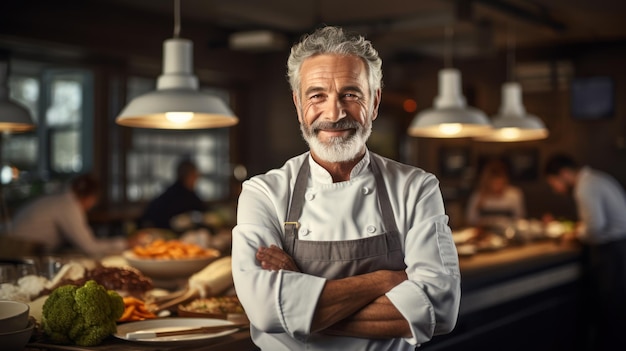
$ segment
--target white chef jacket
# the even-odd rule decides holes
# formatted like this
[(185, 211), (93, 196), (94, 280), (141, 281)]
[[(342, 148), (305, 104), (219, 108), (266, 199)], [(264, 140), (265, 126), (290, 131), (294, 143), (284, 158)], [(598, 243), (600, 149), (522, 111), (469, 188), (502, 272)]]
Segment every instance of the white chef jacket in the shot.
[(39, 198), (18, 211), (14, 219), (10, 234), (20, 239), (38, 243), (43, 245), (45, 252), (54, 253), (62, 249), (64, 245), (69, 244), (83, 253), (95, 256), (100, 256), (110, 253), (120, 253), (126, 246), (126, 240), (122, 238), (96, 238), (87, 220), (86, 214), (72, 191), (68, 189), (58, 194), (47, 195)]
[(453, 242), (438, 182), (435, 176), (417, 168), (406, 165), (372, 154), (381, 160), (383, 174), (397, 225), (401, 235), (408, 279), (385, 294), (411, 325), (413, 337), (404, 339), (369, 339), (324, 336), (310, 332), (315, 307), (325, 283), (325, 278), (289, 271), (269, 271), (262, 269), (255, 257), (257, 247), (275, 245), (282, 247), (283, 227), (297, 174), (303, 162), (310, 162), (311, 171), (300, 220), (299, 239), (328, 241), (349, 240), (378, 235), (384, 230), (375, 190), (375, 179), (369, 168), (369, 150), (364, 158), (355, 166), (348, 181), (333, 183), (331, 175), (311, 158), (308, 152), (287, 161), (284, 166), (244, 182), (238, 205), (237, 224), (233, 231), (233, 275), (237, 293), (251, 322), (251, 334), (255, 343), (264, 350), (413, 350), (415, 346), (431, 339), (433, 334), (450, 332), (456, 323), (460, 298), (460, 277), (457, 252)]
[(623, 188), (614, 178), (607, 174), (598, 170), (591, 169), (590, 167), (583, 167), (580, 171), (578, 180), (574, 190), (574, 196), (577, 203), (579, 217), (583, 224), (583, 229), (578, 232), (581, 241), (591, 244), (601, 244), (613, 241), (626, 239), (626, 194)]

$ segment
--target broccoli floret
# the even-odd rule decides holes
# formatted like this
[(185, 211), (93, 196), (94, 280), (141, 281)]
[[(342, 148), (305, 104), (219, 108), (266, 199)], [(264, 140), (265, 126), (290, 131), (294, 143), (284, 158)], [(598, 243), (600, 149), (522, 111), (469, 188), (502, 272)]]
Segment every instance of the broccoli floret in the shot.
[(69, 285), (62, 286), (54, 290), (43, 305), (42, 316), (42, 324), (44, 332), (54, 341), (67, 344), (71, 343), (82, 346), (94, 346), (99, 344), (107, 337), (116, 332), (117, 326), (116, 322), (124, 312), (124, 303), (122, 297), (114, 291), (108, 290), (94, 280), (90, 280), (81, 287)]

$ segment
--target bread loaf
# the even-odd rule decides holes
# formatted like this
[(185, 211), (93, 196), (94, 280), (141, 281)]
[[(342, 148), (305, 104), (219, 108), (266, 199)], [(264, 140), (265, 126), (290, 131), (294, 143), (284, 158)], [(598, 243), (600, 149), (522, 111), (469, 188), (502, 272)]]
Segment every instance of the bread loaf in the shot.
[(200, 297), (204, 298), (219, 295), (233, 286), (232, 268), (231, 265), (232, 260), (230, 256), (224, 256), (213, 261), (200, 271), (192, 275), (189, 279), (189, 289), (198, 291)]

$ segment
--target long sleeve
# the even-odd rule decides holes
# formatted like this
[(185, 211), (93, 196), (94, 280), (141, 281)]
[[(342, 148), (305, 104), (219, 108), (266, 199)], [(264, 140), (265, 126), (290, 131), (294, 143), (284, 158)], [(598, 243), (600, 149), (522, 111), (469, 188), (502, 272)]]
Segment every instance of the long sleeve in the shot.
[(310, 325), (317, 300), (324, 285), (325, 279), (304, 274), (285, 271), (265, 271), (255, 259), (257, 247), (275, 245), (282, 247), (281, 235), (282, 231), (271, 202), (259, 185), (248, 181), (244, 186), (239, 199), (237, 226), (233, 229), (233, 275), (239, 296), (254, 326), (266, 332), (286, 332), (292, 335), (307, 335), (310, 331)]
[(422, 183), (411, 182), (412, 186), (418, 187), (422, 190), (416, 193), (417, 198), (407, 198), (407, 202), (415, 205), (407, 207), (407, 214), (405, 245), (405, 259), (408, 280), (397, 286), (386, 294), (403, 316), (409, 321), (414, 337), (407, 342), (421, 344), (431, 339), (433, 335), (450, 332), (456, 324), (460, 302), (460, 275), (458, 257), (449, 226), (438, 182), (434, 176), (430, 176)]
[(126, 248), (126, 240), (122, 238), (96, 238), (89, 224), (85, 213), (75, 202), (68, 204), (65, 213), (57, 217), (56, 222), (65, 239), (72, 243), (72, 245), (87, 254), (98, 257), (104, 255), (112, 253), (118, 253)]
[(584, 225), (584, 229), (580, 234), (582, 240), (591, 243), (598, 244), (623, 238), (626, 233), (626, 218), (623, 213), (626, 213), (626, 194), (620, 184), (608, 174), (586, 167), (581, 170), (580, 178), (574, 193), (577, 203), (579, 215), (580, 219)]

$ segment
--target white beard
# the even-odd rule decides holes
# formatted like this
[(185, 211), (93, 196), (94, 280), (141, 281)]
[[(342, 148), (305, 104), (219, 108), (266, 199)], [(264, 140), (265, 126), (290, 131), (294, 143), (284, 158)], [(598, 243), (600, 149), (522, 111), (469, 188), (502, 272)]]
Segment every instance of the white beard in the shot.
[[(327, 142), (323, 142), (319, 140), (315, 131), (321, 123), (314, 122), (310, 127), (301, 122), (300, 127), (304, 139), (307, 143), (313, 153), (323, 160), (329, 162), (343, 162), (350, 161), (358, 157), (362, 152), (368, 139), (371, 134), (372, 123), (371, 119), (363, 126), (353, 121), (340, 121), (336, 123), (330, 123), (333, 125), (340, 125), (343, 127), (348, 127), (357, 128), (355, 133), (345, 137), (333, 137)], [(329, 123), (323, 123), (326, 125)]]

